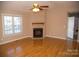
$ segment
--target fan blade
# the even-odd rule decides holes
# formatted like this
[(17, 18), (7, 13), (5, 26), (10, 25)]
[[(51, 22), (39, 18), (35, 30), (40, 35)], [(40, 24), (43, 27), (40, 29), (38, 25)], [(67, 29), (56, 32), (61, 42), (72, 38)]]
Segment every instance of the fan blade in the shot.
[(44, 9), (40, 8), (38, 9), (42, 10)]
[(42, 8), (48, 8), (48, 6), (39, 6)]

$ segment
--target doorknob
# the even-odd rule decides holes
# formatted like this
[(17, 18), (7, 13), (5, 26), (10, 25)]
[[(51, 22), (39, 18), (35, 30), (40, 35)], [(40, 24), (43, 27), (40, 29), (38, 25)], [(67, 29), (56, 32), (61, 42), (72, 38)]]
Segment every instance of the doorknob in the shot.
[(75, 31), (78, 32), (78, 29)]

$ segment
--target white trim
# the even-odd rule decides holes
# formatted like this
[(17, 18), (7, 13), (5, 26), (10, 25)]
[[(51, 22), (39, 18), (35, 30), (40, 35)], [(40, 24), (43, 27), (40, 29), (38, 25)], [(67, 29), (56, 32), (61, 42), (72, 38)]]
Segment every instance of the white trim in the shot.
[(15, 40), (19, 40), (25, 38), (32, 37), (30, 36), (26, 36), (19, 38), (15, 39), (11, 40), (13, 39), (3, 42), (1, 42), (0, 45), (6, 44), (12, 42), (17, 41)]
[[(6, 44), (12, 42), (16, 41), (17, 40), (23, 39), (24, 38), (28, 38), (28, 37), (32, 38), (32, 36), (26, 36), (16, 39), (11, 40), (3, 42), (0, 43), (0, 45)], [(56, 38), (66, 40), (66, 38), (62, 38), (54, 36), (46, 35), (46, 37)], [(77, 40), (78, 41), (79, 43), (79, 40)], [(2, 38), (1, 40), (3, 40)]]
[(76, 41), (79, 42), (79, 40)]
[(44, 39), (44, 37), (40, 38), (31, 38), (34, 39)]
[[(68, 38), (62, 38), (54, 36), (46, 35), (46, 37), (56, 38), (66, 40)], [(76, 41), (79, 42), (79, 40)]]
[(56, 37), (57, 36), (46, 35), (46, 37), (56, 38), (66, 40), (66, 38)]
[(19, 17), (23, 16), (21, 14), (17, 14), (5, 13), (1, 13), (2, 16), (5, 16), (3, 15), (8, 16), (21, 16)]
[[(2, 29), (3, 37), (13, 36), (14, 35), (19, 34), (23, 32), (23, 24), (22, 19), (22, 15), (16, 14), (3, 13), (1, 14), (2, 18)], [(4, 22), (4, 16), (11, 16), (12, 18), (12, 29), (13, 33), (11, 34), (6, 35), (4, 32), (5, 32), (4, 27), (5, 29)], [(21, 31), (17, 33), (15, 33), (13, 29), (14, 27), (14, 19), (13, 18), (17, 16), (20, 17), (21, 22), (20, 20), (21, 25), (20, 23), (21, 27), (20, 25), (21, 28), (20, 29)]]

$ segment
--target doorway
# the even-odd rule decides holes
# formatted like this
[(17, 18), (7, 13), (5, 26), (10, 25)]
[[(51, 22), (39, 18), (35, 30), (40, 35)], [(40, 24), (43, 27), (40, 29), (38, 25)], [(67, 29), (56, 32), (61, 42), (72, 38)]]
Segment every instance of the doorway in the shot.
[(79, 18), (79, 13), (69, 13), (68, 16), (68, 22), (67, 26), (68, 24), (67, 29), (67, 38), (71, 40), (77, 40), (78, 38), (78, 26), (79, 28), (78, 24)]
[[(67, 51), (72, 53), (74, 56), (74, 54), (79, 52), (79, 47), (78, 49), (79, 45), (78, 47), (79, 35), (79, 12), (75, 12), (77, 13), (69, 13), (68, 16), (67, 31)], [(73, 52), (74, 52), (74, 53), (73, 54)]]

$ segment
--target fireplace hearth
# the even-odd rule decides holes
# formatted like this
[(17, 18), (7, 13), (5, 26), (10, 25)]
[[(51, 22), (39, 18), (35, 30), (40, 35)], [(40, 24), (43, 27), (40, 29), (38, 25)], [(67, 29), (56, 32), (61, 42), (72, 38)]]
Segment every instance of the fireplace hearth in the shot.
[(43, 28), (33, 28), (33, 38), (43, 38)]

